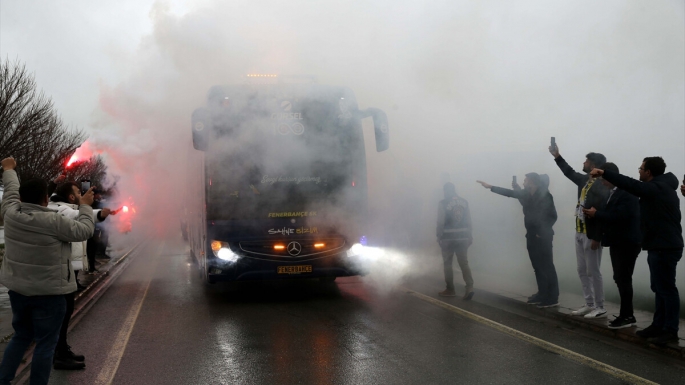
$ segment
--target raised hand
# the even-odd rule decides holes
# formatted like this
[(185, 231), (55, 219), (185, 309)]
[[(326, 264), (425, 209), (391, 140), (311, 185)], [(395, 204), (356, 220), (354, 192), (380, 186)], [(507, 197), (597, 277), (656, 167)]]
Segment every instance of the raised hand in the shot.
[(475, 181), (480, 184), (485, 188), (489, 189), (493, 186), (485, 182), (479, 180)]

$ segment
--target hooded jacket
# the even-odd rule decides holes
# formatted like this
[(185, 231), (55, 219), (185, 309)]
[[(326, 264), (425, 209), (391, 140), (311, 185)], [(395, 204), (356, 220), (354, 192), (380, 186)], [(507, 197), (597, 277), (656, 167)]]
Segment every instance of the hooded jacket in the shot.
[(494, 193), (513, 198), (518, 199), (523, 208), (524, 220), (524, 224), (527, 231), (526, 237), (554, 237), (553, 225), (557, 222), (557, 214), (552, 196), (548, 189), (549, 178), (541, 175), (541, 185), (532, 196), (528, 191), (521, 189), (513, 190), (494, 186), (490, 189)]
[(654, 177), (650, 182), (642, 182), (612, 171), (606, 170), (602, 176), (606, 180), (629, 193), (639, 197), (640, 215), (641, 228), (643, 237), (642, 250), (670, 250), (683, 248), (683, 242), (681, 221), (680, 202), (676, 190), (680, 186), (677, 177), (671, 172)]
[[(595, 207), (598, 211), (604, 208), (608, 198), (609, 190), (601, 183), (594, 183), (587, 192), (585, 199), (585, 208)], [(589, 175), (577, 172), (560, 156), (554, 159), (558, 166), (567, 178), (577, 185), (578, 191), (578, 199), (580, 198), (582, 190), (589, 180)], [(601, 241), (601, 230), (596, 218), (586, 218), (584, 220), (586, 228), (587, 237), (592, 240)]]
[(93, 214), (92, 208), (87, 205), (79, 205), (79, 214), (76, 220), (67, 218), (48, 208), (38, 205), (20, 202), (19, 193), (19, 182), (15, 170), (6, 170), (3, 174), (5, 189), (0, 214), (5, 220), (5, 254), (0, 272), (0, 282), (10, 290), (25, 296), (50, 295), (62, 295), (76, 292), (76, 282), (70, 261), (71, 255), (71, 242), (78, 242), (86, 240), (91, 237), (94, 231)]

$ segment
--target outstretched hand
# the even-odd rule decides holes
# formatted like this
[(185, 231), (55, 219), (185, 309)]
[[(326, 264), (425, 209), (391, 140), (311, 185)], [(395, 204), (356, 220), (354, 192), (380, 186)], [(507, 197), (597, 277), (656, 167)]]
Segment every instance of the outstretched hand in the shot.
[(489, 189), (493, 187), (493, 186), (485, 182), (479, 180), (475, 181), (480, 184), (485, 188)]
[(591, 170), (590, 175), (594, 178), (600, 177), (603, 176), (604, 172), (605, 171), (597, 168), (595, 168)]

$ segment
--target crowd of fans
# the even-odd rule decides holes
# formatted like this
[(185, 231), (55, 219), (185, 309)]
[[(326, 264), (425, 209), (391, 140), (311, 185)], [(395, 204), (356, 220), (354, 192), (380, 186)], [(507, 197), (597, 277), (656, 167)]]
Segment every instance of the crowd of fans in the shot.
[[(600, 270), (603, 247), (608, 247), (613, 271), (613, 278), (618, 288), (621, 301), (620, 313), (607, 327), (615, 329), (635, 326), (632, 279), (637, 257), (642, 249), (646, 251), (650, 274), (650, 286), (655, 295), (655, 312), (651, 325), (635, 334), (657, 344), (678, 341), (680, 302), (676, 281), (676, 267), (683, 254), (683, 243), (680, 204), (677, 190), (685, 197), (685, 179), (681, 184), (673, 173), (667, 172), (664, 160), (657, 156), (644, 158), (638, 169), (639, 180), (621, 175), (617, 165), (608, 161), (603, 154), (591, 152), (587, 154), (581, 172), (576, 172), (560, 154), (558, 146), (553, 140), (549, 150), (562, 173), (577, 187), (574, 240), (576, 252), (577, 270), (585, 302), (571, 314), (592, 319), (607, 317), (604, 302), (603, 278)], [(544, 309), (558, 306), (559, 286), (553, 258), (553, 227), (557, 220), (557, 213), (552, 195), (549, 191), (549, 176), (532, 172), (526, 174), (522, 189), (513, 177), (512, 189), (493, 186), (483, 181), (476, 181), (494, 193), (519, 200), (523, 208), (526, 244), (539, 291), (528, 298), (528, 303)], [(452, 268), (452, 257), (456, 253), (466, 285), (464, 300), (473, 298), (473, 280), (466, 253), (472, 242), (470, 213), (467, 201), (456, 194), (453, 184), (447, 182), (444, 186), (445, 199), (440, 202), (436, 236), (443, 252), (446, 289), (438, 295), (455, 296)]]

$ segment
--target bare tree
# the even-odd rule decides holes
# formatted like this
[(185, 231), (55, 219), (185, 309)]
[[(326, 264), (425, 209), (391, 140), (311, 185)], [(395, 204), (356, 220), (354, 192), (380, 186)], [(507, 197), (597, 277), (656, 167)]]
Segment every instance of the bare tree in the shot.
[(96, 186), (102, 190), (106, 175), (107, 167), (100, 156), (94, 156), (87, 160), (73, 163), (65, 169), (65, 180), (78, 182), (86, 180), (90, 180), (92, 186)]
[(70, 157), (87, 137), (81, 130), (68, 129), (55, 110), (51, 99), (38, 91), (33, 75), (29, 74), (24, 65), (17, 62), (11, 63), (8, 59), (0, 63), (0, 157), (14, 156), (18, 163), (17, 171), (20, 179), (39, 178), (50, 180), (61, 173)]

